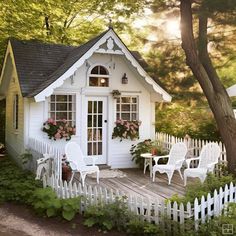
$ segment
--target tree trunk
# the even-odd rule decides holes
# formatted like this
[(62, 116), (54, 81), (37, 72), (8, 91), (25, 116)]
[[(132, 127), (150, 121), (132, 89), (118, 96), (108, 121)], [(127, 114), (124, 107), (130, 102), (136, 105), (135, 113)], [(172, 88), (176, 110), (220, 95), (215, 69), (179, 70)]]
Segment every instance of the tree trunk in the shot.
[(200, 14), (199, 17), (199, 50), (197, 49), (196, 42), (193, 32), (193, 24), (192, 13), (191, 0), (181, 0), (180, 8), (181, 18), (181, 28), (182, 48), (184, 49), (186, 56), (186, 63), (191, 69), (194, 75), (198, 81), (208, 101), (210, 107), (213, 113), (222, 138), (224, 144), (226, 148), (228, 165), (229, 170), (231, 173), (236, 172), (236, 119), (235, 119), (230, 99), (217, 74), (211, 62), (207, 48), (207, 17), (206, 13)]

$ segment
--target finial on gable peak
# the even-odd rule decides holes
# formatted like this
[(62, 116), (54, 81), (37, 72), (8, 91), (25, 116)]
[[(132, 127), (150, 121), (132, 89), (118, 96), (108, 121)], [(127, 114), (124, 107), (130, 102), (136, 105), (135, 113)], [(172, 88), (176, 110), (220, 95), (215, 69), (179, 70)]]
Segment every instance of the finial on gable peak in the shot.
[(109, 23), (108, 27), (109, 29), (113, 29), (112, 23), (112, 19), (110, 17), (109, 19)]

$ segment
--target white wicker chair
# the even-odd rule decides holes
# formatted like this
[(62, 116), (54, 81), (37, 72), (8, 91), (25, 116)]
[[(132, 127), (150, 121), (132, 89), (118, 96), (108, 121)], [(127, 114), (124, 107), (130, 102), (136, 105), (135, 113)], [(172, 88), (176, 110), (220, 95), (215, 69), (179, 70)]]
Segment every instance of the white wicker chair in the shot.
[(70, 142), (67, 143), (65, 147), (65, 152), (68, 163), (69, 162), (72, 169), (72, 176), (70, 181), (72, 181), (75, 173), (79, 171), (82, 182), (82, 186), (84, 187), (84, 185), (85, 179), (87, 174), (96, 173), (97, 173), (97, 183), (99, 183), (99, 170), (98, 166), (95, 165), (95, 159), (93, 159), (93, 165), (87, 165), (84, 160), (84, 157), (81, 150), (79, 145), (75, 142), (70, 141)]
[[(216, 143), (209, 143), (204, 146), (203, 147), (200, 153), (199, 157), (187, 159), (186, 161), (187, 165), (187, 169), (184, 170), (184, 184), (186, 187), (187, 177), (198, 177), (203, 184), (208, 172), (213, 172), (214, 170), (215, 165), (218, 163), (218, 159), (221, 153), (219, 145)], [(190, 162), (195, 160), (199, 160), (198, 166), (195, 168), (190, 168)]]
[[(161, 173), (166, 173), (168, 177), (168, 184), (170, 185), (173, 174), (176, 169), (179, 173), (181, 178), (183, 179), (180, 169), (181, 168), (184, 161), (185, 161), (185, 157), (187, 153), (187, 147), (185, 143), (181, 142), (174, 144), (171, 148), (169, 155), (162, 156), (158, 156), (154, 157), (155, 163), (155, 164), (153, 167), (153, 183), (155, 179), (155, 174), (157, 171)], [(162, 158), (168, 158), (168, 160), (167, 164), (158, 164), (158, 160)]]

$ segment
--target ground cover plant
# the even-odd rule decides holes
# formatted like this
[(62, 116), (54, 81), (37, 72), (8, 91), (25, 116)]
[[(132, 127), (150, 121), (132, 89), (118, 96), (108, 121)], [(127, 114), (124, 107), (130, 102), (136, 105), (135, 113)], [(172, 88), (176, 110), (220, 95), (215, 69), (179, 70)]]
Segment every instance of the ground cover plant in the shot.
[(28, 171), (23, 171), (10, 159), (6, 157), (0, 159), (0, 200), (1, 202), (8, 201), (14, 201), (26, 204), (28, 205), (32, 203), (32, 196), (34, 191), (38, 188), (42, 187), (42, 183), (40, 181), (36, 181), (34, 175)]
[(202, 196), (206, 197), (209, 192), (213, 197), (214, 190), (219, 190), (221, 186), (222, 187), (223, 187), (227, 184), (229, 185), (232, 181), (232, 183), (236, 183), (236, 179), (231, 175), (225, 175), (217, 177), (217, 176), (211, 173), (210, 172), (207, 176), (206, 180), (202, 183), (197, 179), (192, 183), (187, 184), (185, 196), (181, 197), (177, 195), (178, 194), (172, 196), (169, 200), (172, 202), (176, 201), (177, 203), (181, 203), (187, 204), (187, 202), (194, 203), (195, 198), (197, 198), (200, 200)]

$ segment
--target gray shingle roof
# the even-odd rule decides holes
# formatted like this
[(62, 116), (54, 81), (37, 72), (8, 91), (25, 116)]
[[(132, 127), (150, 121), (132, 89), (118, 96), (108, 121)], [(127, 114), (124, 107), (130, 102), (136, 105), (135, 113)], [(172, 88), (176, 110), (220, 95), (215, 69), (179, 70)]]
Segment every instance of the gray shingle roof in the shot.
[[(38, 41), (22, 41), (14, 39), (10, 39), (13, 51), (15, 61), (20, 84), (22, 95), (28, 97), (32, 97), (36, 95), (55, 81), (75, 63), (79, 59), (98, 41), (107, 33), (108, 30), (84, 44), (78, 47), (69, 46), (43, 43)], [(147, 68), (147, 63), (142, 59), (141, 55), (137, 52), (131, 52), (135, 58), (140, 64), (143, 68)]]

